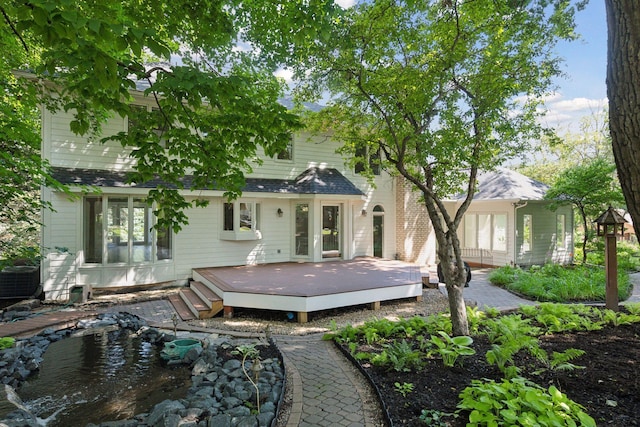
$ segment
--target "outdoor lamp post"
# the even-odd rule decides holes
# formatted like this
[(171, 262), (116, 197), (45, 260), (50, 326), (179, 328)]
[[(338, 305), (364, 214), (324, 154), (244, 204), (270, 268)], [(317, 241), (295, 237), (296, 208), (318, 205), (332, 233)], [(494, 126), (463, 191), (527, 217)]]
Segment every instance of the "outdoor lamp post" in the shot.
[(624, 225), (627, 221), (614, 209), (610, 207), (594, 221), (597, 225), (597, 236), (605, 236), (605, 263), (606, 285), (606, 308), (614, 311), (618, 311), (618, 294), (617, 271), (616, 237), (619, 231), (621, 236), (624, 232)]

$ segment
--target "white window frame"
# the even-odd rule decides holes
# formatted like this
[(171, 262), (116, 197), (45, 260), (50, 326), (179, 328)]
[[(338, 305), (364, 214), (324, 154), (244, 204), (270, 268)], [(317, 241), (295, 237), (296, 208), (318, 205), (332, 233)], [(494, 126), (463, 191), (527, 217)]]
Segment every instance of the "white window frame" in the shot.
[(276, 161), (289, 162), (293, 162), (294, 158), (294, 135), (290, 134), (289, 140), (285, 149), (278, 152), (275, 157)]
[[(523, 214), (522, 237), (522, 242), (521, 244), (524, 249), (525, 243), (528, 247), (526, 252), (532, 252), (533, 250), (534, 243), (533, 216), (532, 214)], [(528, 219), (529, 225), (529, 233), (528, 240), (525, 233), (526, 219)]]
[[(83, 235), (87, 234), (86, 224), (87, 218), (84, 208), (85, 205), (84, 200), (89, 198), (101, 200), (100, 224), (101, 246), (102, 251), (100, 262), (87, 262), (83, 254), (83, 264), (84, 266), (114, 266), (125, 265), (132, 266), (162, 264), (173, 262), (174, 254), (174, 238), (172, 230), (167, 230), (171, 235), (168, 240), (169, 245), (168, 252), (164, 252), (159, 259), (158, 236), (158, 232), (154, 227), (147, 231), (150, 235), (150, 240), (149, 245), (151, 252), (148, 260), (134, 261), (134, 248), (136, 245), (134, 223), (135, 201), (145, 197), (137, 195), (120, 195), (108, 194), (110, 195), (90, 196), (86, 196), (83, 200), (83, 211), (82, 215), (83, 229)], [(127, 236), (127, 260), (122, 262), (109, 262), (109, 240), (108, 236), (110, 224), (108, 220), (109, 214), (109, 199), (127, 199), (127, 204), (126, 208), (127, 212), (127, 228), (125, 232)], [(151, 227), (155, 226), (157, 218), (151, 214)], [(86, 249), (86, 235), (82, 242), (83, 253)], [(153, 206), (148, 208), (153, 210)]]
[[(496, 216), (502, 216), (506, 219), (504, 235), (508, 236), (508, 216), (506, 212), (496, 212), (492, 213), (480, 212), (465, 213), (463, 224), (463, 242), (464, 248), (475, 249), (481, 249), (490, 250), (496, 252), (507, 252), (507, 242), (505, 241), (503, 248), (497, 249), (496, 232), (496, 225), (497, 227)], [(480, 232), (484, 231), (486, 227), (481, 227), (481, 217), (489, 223), (488, 228), (489, 236), (485, 236), (481, 241), (480, 237)]]
[[(169, 143), (168, 139), (164, 135), (167, 130), (167, 126), (166, 123), (164, 127), (154, 127), (153, 131), (158, 137), (160, 146), (165, 150), (169, 148)], [(160, 123), (160, 119), (162, 116), (162, 112), (159, 107), (141, 104), (135, 104), (131, 107), (136, 108), (143, 109), (147, 112), (158, 116), (158, 126)], [(129, 116), (127, 116), (127, 127), (126, 131), (129, 132), (132, 126), (131, 121)]]
[[(222, 203), (221, 216), (221, 223), (220, 240), (260, 240), (262, 237), (260, 230), (260, 215), (261, 217), (260, 203), (254, 200), (239, 199), (234, 201)], [(250, 206), (251, 217), (251, 229), (243, 228), (241, 218), (242, 213), (241, 206), (242, 204)], [(226, 222), (225, 217), (227, 213), (226, 207), (229, 203), (233, 206), (233, 225), (231, 230), (224, 230)]]
[(380, 147), (376, 147), (375, 149), (371, 149), (374, 147), (365, 146), (367, 147), (361, 147), (356, 149), (355, 154), (356, 157), (363, 157), (364, 159), (356, 163), (354, 167), (354, 174), (361, 174), (365, 172), (367, 163), (373, 175), (378, 176), (381, 174), (381, 166), (380, 162), (381, 156), (381, 151)]

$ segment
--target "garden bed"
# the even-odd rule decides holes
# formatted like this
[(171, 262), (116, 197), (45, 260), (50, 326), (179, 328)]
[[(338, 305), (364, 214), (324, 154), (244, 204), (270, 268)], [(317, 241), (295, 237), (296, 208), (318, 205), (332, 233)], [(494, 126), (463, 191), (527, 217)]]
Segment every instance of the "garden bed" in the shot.
[[(608, 321), (603, 320), (602, 328), (597, 330), (576, 330), (571, 327), (552, 326), (557, 332), (536, 336), (537, 347), (549, 355), (545, 362), (524, 348), (511, 356), (507, 366), (516, 366), (520, 371), (517, 377), (533, 382), (547, 391), (552, 385), (582, 407), (585, 413), (591, 416), (598, 425), (625, 426), (640, 426), (640, 370), (638, 366), (638, 349), (640, 345), (640, 324), (615, 320), (611, 314)], [(355, 340), (337, 340), (345, 352), (351, 354), (377, 389), (392, 425), (420, 426), (426, 424), (422, 419), (430, 418), (430, 425), (443, 426), (465, 426), (469, 421), (470, 410), (459, 410), (460, 394), (475, 380), (481, 380), (485, 384), (491, 380), (501, 384), (506, 375), (494, 364), (488, 363), (486, 354), (497, 341), (481, 324), (470, 346), (476, 354), (459, 357), (453, 367), (445, 367), (442, 359), (432, 349), (430, 355), (423, 337), (429, 338), (428, 334), (415, 333), (411, 336), (394, 334), (394, 339), (377, 337), (369, 326), (367, 335), (362, 334)], [(553, 366), (553, 352), (564, 352), (568, 349), (583, 350), (584, 354)], [(386, 364), (369, 355), (391, 354), (389, 345), (397, 345), (406, 342), (405, 351), (398, 351)], [(408, 349), (418, 350), (421, 362), (409, 362)], [(596, 327), (597, 322), (590, 321), (588, 316), (582, 316), (585, 320), (576, 329)], [(523, 316), (528, 327), (546, 327), (533, 319)], [(403, 363), (397, 356), (408, 358)]]

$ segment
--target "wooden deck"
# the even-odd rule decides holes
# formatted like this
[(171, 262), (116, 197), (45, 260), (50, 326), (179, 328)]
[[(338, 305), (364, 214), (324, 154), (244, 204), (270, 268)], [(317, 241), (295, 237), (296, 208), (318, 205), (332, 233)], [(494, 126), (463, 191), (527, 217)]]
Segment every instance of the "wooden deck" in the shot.
[(358, 258), (348, 261), (329, 261), (318, 263), (282, 263), (251, 266), (200, 268), (193, 270), (193, 278), (211, 288), (223, 301), (225, 315), (231, 316), (235, 307), (297, 312), (299, 322), (306, 322), (308, 312), (362, 304), (371, 304), (373, 309), (378, 308), (381, 301), (409, 298), (421, 299), (422, 295), (422, 274), (418, 266), (404, 262), (371, 258)]

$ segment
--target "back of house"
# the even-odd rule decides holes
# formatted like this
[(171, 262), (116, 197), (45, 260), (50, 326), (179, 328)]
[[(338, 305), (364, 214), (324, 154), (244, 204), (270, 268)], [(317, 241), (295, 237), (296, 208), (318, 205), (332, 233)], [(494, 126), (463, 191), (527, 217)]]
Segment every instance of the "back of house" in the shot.
[[(115, 115), (103, 125), (101, 136), (78, 136), (70, 131), (71, 113), (43, 111), (43, 155), (50, 163), (58, 180), (70, 185), (77, 197), (70, 199), (66, 194), (43, 188), (43, 197), (54, 209), (44, 212), (42, 242), (45, 249), (42, 272), (45, 299), (66, 300), (75, 292), (88, 293), (92, 290), (164, 283), (184, 283), (191, 277), (193, 268), (284, 262), (318, 262), (336, 258), (348, 260), (358, 256), (397, 258), (396, 239), (396, 186), (394, 178), (380, 170), (372, 183), (348, 166), (336, 150), (341, 144), (327, 135), (294, 134), (286, 150), (273, 157), (262, 154), (262, 165), (255, 164), (240, 198), (231, 201), (223, 196), (223, 190), (184, 189), (186, 200), (201, 199), (208, 201), (208, 207), (187, 209), (188, 224), (177, 234), (167, 229), (155, 229), (154, 207), (147, 204), (145, 197), (154, 184), (128, 185), (125, 176), (135, 165), (129, 151), (116, 142), (100, 143), (102, 137), (128, 130), (130, 122)], [(137, 93), (134, 97), (143, 108), (153, 108), (148, 100)]]

